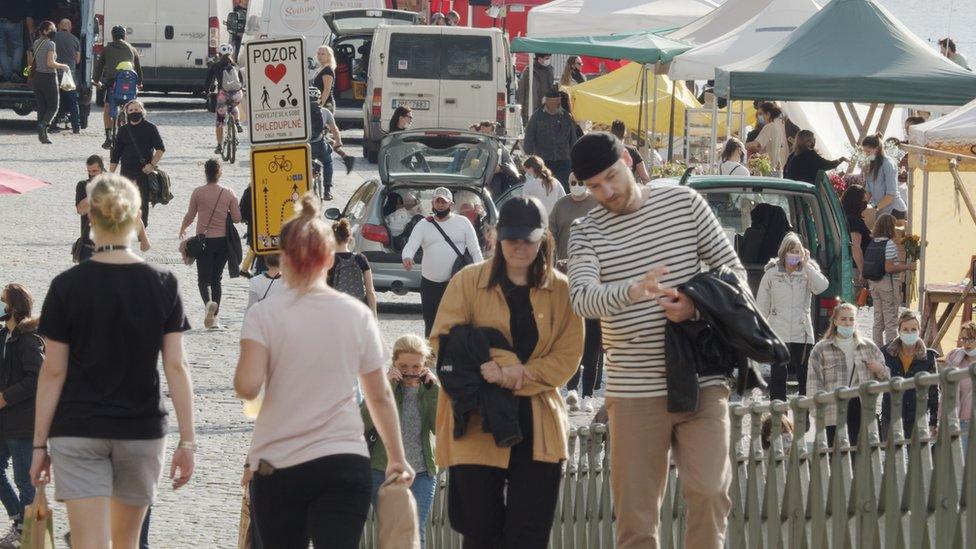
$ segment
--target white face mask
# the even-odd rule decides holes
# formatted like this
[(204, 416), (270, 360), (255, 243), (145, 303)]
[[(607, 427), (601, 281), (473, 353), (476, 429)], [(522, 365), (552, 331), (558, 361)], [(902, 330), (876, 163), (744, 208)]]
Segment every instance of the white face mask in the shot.
[(573, 197), (580, 198), (586, 196), (587, 192), (588, 192), (587, 187), (583, 184), (570, 185), (570, 191)]
[(541, 59), (539, 60), (539, 64), (542, 66), (550, 66), (551, 62), (551, 59), (547, 58), (545, 59)]
[(976, 348), (969, 350), (964, 350), (965, 354), (969, 357), (976, 357)]

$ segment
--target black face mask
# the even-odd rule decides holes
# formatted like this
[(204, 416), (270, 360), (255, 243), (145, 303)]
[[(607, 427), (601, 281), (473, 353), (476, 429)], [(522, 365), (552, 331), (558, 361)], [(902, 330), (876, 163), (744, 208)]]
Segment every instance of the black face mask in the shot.
[(128, 119), (129, 123), (133, 124), (137, 124), (143, 120), (143, 114), (140, 112), (136, 112), (128, 115)]
[(448, 208), (443, 210), (433, 209), (432, 210), (434, 214), (437, 218), (442, 219), (446, 218), (450, 213), (450, 208)]

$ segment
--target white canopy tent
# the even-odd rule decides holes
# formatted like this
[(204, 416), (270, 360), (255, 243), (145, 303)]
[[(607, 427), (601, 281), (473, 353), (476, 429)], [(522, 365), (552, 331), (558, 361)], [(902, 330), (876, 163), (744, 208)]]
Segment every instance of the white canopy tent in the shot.
[(763, 11), (773, 0), (726, 0), (720, 7), (679, 29), (667, 34), (668, 38), (694, 45), (702, 45), (728, 33), (730, 29), (734, 29), (745, 23)]
[(545, 37), (596, 36), (683, 26), (716, 9), (718, 5), (711, 0), (555, 0), (549, 3), (534, 8), (528, 13), (527, 36), (534, 38)]
[[(813, 131), (816, 137), (817, 147), (818, 152), (826, 158), (833, 159), (843, 156), (847, 157), (851, 156), (851, 145), (842, 123), (836, 114), (835, 106), (831, 103), (819, 102), (782, 102), (781, 106), (785, 115), (801, 129)], [(894, 108), (892, 114), (892, 120), (899, 122), (888, 126), (885, 137), (902, 139), (904, 135), (902, 121), (907, 117), (903, 108)], [(854, 110), (862, 120), (866, 117), (870, 107), (865, 104), (854, 104)]]
[[(815, 0), (771, 0), (763, 10), (745, 23), (723, 35), (678, 56), (671, 64), (669, 75), (673, 80), (709, 80), (715, 78), (715, 69), (745, 60), (780, 42), (821, 8)], [(673, 39), (675, 32), (667, 36)]]
[(976, 151), (970, 150), (976, 146), (976, 100), (940, 118), (934, 119), (922, 124), (914, 125), (910, 130), (910, 142), (915, 145), (937, 149), (954, 149), (960, 147), (966, 149), (958, 151), (972, 155), (976, 155)]

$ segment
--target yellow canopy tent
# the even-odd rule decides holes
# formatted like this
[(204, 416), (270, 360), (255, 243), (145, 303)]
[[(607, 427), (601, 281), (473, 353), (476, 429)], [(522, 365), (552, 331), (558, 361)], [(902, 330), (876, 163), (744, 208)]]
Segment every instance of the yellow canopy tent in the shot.
[[(659, 134), (667, 135), (669, 131), (672, 89), (672, 81), (665, 75), (654, 75), (652, 70), (644, 72), (639, 63), (628, 63), (615, 71), (569, 88), (574, 116), (577, 120), (589, 120), (595, 123), (609, 125), (616, 119), (624, 121), (628, 128), (638, 129), (641, 115), (641, 74), (646, 74), (646, 86), (649, 110), (655, 104), (652, 92), (655, 88), (653, 79), (657, 79), (657, 91), (656, 114), (653, 131)], [(701, 104), (682, 82), (676, 82), (674, 91), (675, 105), (674, 135), (684, 135), (685, 110), (691, 108), (702, 108)], [(750, 102), (746, 106), (746, 121), (754, 119), (754, 111)], [(726, 117), (723, 109), (719, 118), (719, 130), (724, 132)]]

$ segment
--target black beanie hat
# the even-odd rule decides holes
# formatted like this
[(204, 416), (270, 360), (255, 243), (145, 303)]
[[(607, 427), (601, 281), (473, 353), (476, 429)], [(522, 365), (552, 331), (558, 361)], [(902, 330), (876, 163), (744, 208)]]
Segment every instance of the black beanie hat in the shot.
[(622, 141), (612, 134), (605, 132), (591, 132), (579, 139), (573, 147), (571, 153), (572, 171), (580, 181), (584, 181), (607, 169), (621, 158), (626, 150)]

